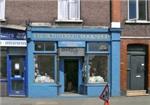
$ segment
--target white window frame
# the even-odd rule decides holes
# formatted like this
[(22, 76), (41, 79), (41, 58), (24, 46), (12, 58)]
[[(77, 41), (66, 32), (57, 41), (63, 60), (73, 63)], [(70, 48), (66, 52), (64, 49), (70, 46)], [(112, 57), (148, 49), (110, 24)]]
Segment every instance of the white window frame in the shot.
[[(67, 10), (65, 15), (65, 13), (62, 13), (62, 10), (60, 6), (61, 6), (60, 3), (60, 2), (64, 1), (62, 0), (58, 0), (58, 9), (57, 13), (58, 13), (57, 21), (80, 21), (80, 0), (77, 0), (77, 4), (78, 2), (77, 6), (77, 10), (76, 14), (77, 12), (76, 17), (71, 17), (69, 12), (70, 8), (69, 4), (70, 5), (72, 2), (76, 2), (74, 0), (63, 0), (65, 1), (68, 3), (66, 5), (68, 6), (64, 8), (68, 9)], [(64, 5), (65, 5), (65, 4), (64, 3)], [(63, 15), (64, 15), (64, 16), (63, 17)]]
[(0, 21), (5, 21), (5, 4), (6, 0), (0, 0)]
[(131, 0), (128, 0), (128, 20), (131, 21), (139, 21), (137, 22), (147, 21), (148, 17), (147, 19), (148, 10), (146, 9), (148, 9), (147, 4), (148, 6), (147, 0), (143, 0), (147, 3), (144, 4), (146, 5), (145, 8), (146, 12), (145, 10), (146, 14), (146, 18), (145, 16), (146, 19), (144, 20), (140, 20), (139, 17), (139, 0), (136, 0), (136, 18), (130, 19), (130, 15), (129, 17), (130, 13), (129, 6), (129, 1)]

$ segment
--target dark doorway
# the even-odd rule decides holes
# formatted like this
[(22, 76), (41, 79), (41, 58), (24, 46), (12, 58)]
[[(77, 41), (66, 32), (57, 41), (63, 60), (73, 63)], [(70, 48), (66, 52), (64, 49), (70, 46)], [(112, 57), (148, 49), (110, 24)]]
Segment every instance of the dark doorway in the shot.
[(146, 72), (147, 72), (146, 67), (147, 69), (146, 64), (147, 64), (146, 55), (146, 46), (138, 45), (134, 46), (136, 45), (130, 45), (132, 46), (128, 46), (128, 89), (131, 90), (145, 90), (146, 88), (147, 79)]
[(64, 68), (65, 78), (64, 76), (65, 80), (65, 92), (69, 92), (76, 93), (78, 92), (78, 59), (67, 59), (65, 60), (64, 61)]

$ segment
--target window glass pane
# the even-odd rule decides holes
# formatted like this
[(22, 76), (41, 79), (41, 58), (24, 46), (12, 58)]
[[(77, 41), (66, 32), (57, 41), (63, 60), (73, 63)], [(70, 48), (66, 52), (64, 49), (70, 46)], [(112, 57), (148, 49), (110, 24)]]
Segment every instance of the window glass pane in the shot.
[(45, 42), (45, 50), (48, 51), (55, 51), (55, 43), (53, 42)]
[(102, 56), (94, 55), (89, 55), (89, 65), (88, 63), (89, 75), (88, 73), (89, 76), (88, 83), (102, 83), (107, 81), (107, 77), (108, 63), (108, 56), (106, 55)]
[(23, 90), (24, 86), (23, 88), (23, 80), (12, 80), (12, 90), (18, 91)]
[(68, 0), (58, 0), (58, 20), (68, 20)]
[(6, 79), (7, 77), (7, 57), (6, 48), (0, 48), (0, 79)]
[(44, 51), (44, 43), (42, 42), (35, 42), (35, 50), (38, 51)]
[(94, 42), (92, 43), (88, 43), (88, 51), (108, 51), (108, 43), (102, 43), (96, 42), (98, 43)]
[(5, 19), (5, 0), (0, 0), (0, 19)]
[(139, 0), (139, 20), (146, 20), (146, 0)]
[(54, 55), (42, 54), (35, 54), (35, 82), (38, 83), (47, 83), (54, 82), (54, 78), (55, 64), (55, 57)]
[(129, 19), (136, 19), (136, 0), (129, 0)]
[(73, 19), (74, 20), (78, 18), (78, 12), (77, 14), (78, 10), (77, 11), (78, 7), (78, 0), (69, 0), (69, 19)]

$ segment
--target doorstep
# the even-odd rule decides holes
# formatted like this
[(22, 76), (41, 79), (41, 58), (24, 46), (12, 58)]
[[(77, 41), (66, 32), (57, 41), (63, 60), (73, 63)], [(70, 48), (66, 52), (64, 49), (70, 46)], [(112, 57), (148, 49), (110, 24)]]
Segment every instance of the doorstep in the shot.
[(126, 95), (129, 96), (147, 96), (150, 95), (146, 93), (146, 90), (127, 90)]

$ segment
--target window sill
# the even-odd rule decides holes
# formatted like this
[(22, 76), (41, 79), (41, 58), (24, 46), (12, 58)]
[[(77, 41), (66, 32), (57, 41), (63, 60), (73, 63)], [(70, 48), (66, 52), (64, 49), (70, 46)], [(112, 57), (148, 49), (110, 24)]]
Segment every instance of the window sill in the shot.
[(150, 24), (150, 21), (144, 20), (126, 20), (125, 23), (128, 24)]
[(84, 21), (82, 20), (55, 20), (56, 23), (82, 23)]
[(0, 22), (5, 22), (7, 20), (5, 19), (0, 19)]

